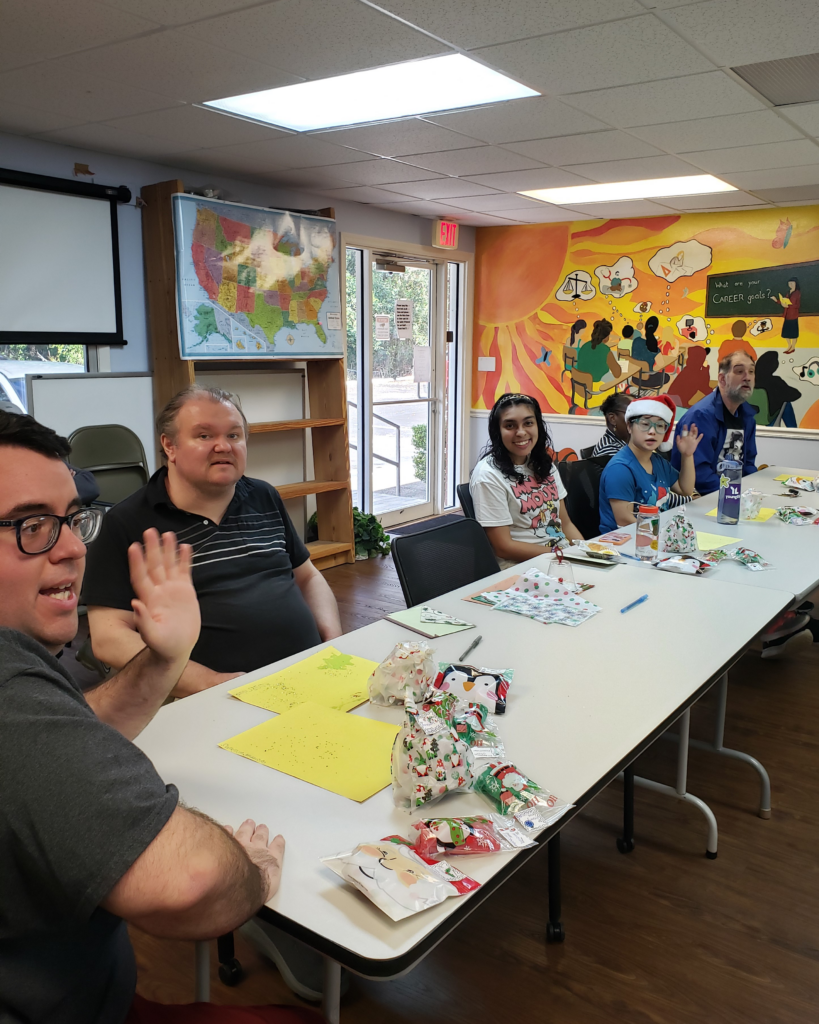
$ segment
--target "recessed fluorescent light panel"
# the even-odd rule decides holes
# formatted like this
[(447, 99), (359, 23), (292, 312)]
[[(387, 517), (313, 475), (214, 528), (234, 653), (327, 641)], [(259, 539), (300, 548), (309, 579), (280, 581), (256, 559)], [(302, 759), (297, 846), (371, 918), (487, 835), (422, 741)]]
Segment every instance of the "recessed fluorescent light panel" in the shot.
[(736, 191), (735, 187), (711, 175), (692, 175), (679, 177), (595, 184), (558, 188), (539, 189), (523, 191), (519, 194), (541, 201), (561, 206), (667, 197), (709, 194)]
[(369, 70), (207, 102), (206, 106), (238, 116), (300, 132), (394, 119), (539, 95), (539, 93), (463, 55), (453, 54), (422, 60), (410, 61)]

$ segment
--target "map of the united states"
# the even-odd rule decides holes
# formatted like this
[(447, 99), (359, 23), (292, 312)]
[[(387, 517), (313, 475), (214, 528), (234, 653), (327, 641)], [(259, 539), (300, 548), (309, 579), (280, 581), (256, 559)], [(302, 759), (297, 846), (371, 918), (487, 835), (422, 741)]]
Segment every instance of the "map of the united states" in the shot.
[(177, 241), (179, 283), (183, 354), (195, 358), (218, 354), (291, 356), (335, 352), (340, 346), (341, 325), (335, 254), (337, 238), (333, 222), (184, 196), (174, 196), (179, 202), (176, 221), (177, 231), (187, 237)]

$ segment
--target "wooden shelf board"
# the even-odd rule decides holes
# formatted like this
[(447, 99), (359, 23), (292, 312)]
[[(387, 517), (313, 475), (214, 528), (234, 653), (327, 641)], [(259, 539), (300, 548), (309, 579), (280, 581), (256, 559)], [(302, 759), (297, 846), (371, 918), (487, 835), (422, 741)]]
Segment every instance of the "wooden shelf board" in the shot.
[(249, 424), (249, 430), (250, 434), (282, 431), (343, 425), (344, 421), (342, 418), (329, 418), (323, 419), (315, 418), (313, 419), (298, 419)]
[(351, 542), (314, 541), (306, 545), (310, 554), (311, 560), (314, 560), (336, 554), (350, 552), (353, 546)]
[(312, 494), (316, 494), (336, 490), (349, 489), (350, 485), (349, 480), (335, 481), (318, 481), (314, 480), (276, 486), (276, 489), (283, 500)]

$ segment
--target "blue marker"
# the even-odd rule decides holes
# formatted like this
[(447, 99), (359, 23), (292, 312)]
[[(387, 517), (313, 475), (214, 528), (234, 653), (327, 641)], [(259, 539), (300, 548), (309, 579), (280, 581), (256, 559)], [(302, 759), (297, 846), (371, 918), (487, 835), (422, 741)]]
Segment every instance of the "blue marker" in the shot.
[(649, 595), (645, 594), (628, 605), (621, 609), (621, 614), (627, 612), (641, 604), (647, 600)]

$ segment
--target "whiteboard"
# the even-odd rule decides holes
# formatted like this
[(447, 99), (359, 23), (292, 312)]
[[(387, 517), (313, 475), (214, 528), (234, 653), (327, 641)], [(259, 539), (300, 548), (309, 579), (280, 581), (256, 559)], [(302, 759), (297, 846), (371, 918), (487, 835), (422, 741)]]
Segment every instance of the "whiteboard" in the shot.
[(116, 302), (112, 240), (111, 205), (108, 200), (64, 194), (0, 184), (0, 237), (8, 241), (0, 247), (0, 331), (49, 332), (115, 333), (117, 329)]
[(119, 424), (130, 428), (140, 439), (145, 450), (149, 472), (153, 473), (156, 468), (156, 447), (154, 421), (152, 378), (150, 374), (128, 373), (116, 374), (112, 373), (96, 374), (71, 374), (27, 375), (26, 380), (29, 414), (61, 435), (67, 437), (80, 426)]

